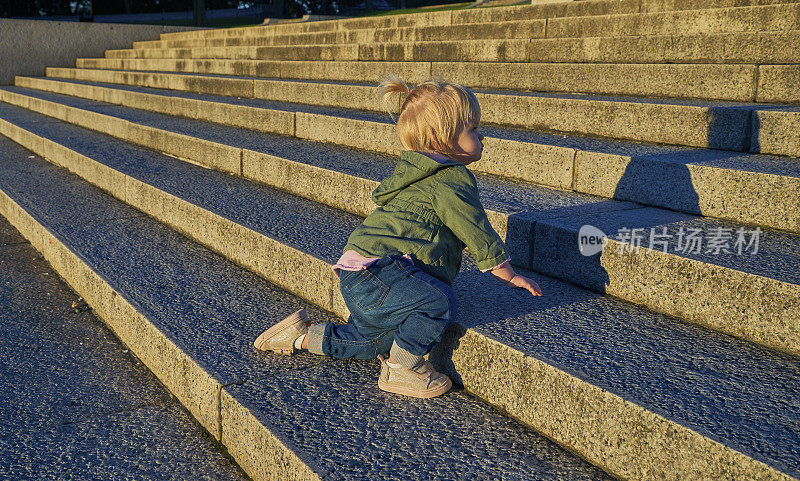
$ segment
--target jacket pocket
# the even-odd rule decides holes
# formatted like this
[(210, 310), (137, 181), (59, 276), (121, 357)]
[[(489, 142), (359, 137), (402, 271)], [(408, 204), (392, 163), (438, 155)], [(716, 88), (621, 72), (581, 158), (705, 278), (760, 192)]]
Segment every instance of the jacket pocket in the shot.
[(359, 307), (365, 311), (369, 311), (382, 305), (390, 289), (385, 283), (367, 269), (363, 269), (358, 275), (353, 276), (349, 279), (345, 289), (352, 299)]

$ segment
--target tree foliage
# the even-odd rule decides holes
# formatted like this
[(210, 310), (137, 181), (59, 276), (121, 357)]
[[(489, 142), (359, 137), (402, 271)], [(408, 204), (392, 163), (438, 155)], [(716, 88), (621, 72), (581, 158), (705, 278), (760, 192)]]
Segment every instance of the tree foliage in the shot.
[[(82, 12), (87, 13), (91, 10), (94, 15), (150, 13), (181, 11), (191, 11), (193, 7), (193, 0), (91, 0), (29, 0), (0, 0), (0, 17), (28, 17), (42, 15), (76, 15)], [(350, 13), (354, 11), (362, 11), (371, 5), (372, 0), (205, 0), (205, 9), (235, 8), (240, 4), (248, 4), (265, 5), (269, 11), (275, 6), (282, 8), (284, 17), (297, 17), (307, 14), (333, 15)], [(455, 0), (406, 0), (405, 4), (410, 7), (450, 2)], [(386, 0), (390, 4), (400, 7), (400, 0)]]
[[(77, 14), (82, 10), (89, 12), (89, 0), (0, 0), (0, 16), (7, 17), (21, 17), (43, 15), (66, 15)], [(192, 0), (92, 0), (91, 5), (93, 14), (152, 13), (192, 10), (193, 4)], [(234, 8), (240, 4), (240, 0), (205, 0), (206, 9)], [(261, 3), (265, 0), (247, 2), (249, 3)]]

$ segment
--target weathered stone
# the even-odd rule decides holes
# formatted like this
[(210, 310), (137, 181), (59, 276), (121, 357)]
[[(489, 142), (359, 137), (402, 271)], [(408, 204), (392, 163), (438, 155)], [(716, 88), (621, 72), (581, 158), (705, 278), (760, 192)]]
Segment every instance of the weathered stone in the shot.
[(775, 5), (663, 12), (567, 18), (553, 18), (548, 21), (547, 30), (547, 37), (585, 37), (643, 35), (672, 35), (676, 36), (728, 32), (783, 31), (800, 29), (800, 4), (780, 4)]
[(578, 92), (611, 95), (719, 99), (745, 101), (753, 100), (753, 88), (757, 66), (751, 65), (679, 64), (625, 64), (535, 63), (458, 63), (432, 62), (431, 75), (477, 88), (520, 89), (547, 92)]
[(760, 102), (800, 102), (800, 92), (797, 88), (798, 82), (800, 82), (800, 66), (796, 65), (760, 65), (758, 68), (758, 80), (756, 100)]

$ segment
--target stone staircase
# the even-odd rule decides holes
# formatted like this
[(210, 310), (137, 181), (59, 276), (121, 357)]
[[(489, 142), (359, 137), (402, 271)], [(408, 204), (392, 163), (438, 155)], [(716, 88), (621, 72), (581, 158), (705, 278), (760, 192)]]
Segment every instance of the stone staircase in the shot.
[[(166, 34), (157, 42), (137, 42), (129, 50), (108, 50), (104, 59), (79, 59), (75, 68), (49, 68), (45, 78), (17, 77), (15, 86), (0, 87), (0, 133), (6, 136), (0, 180), (0, 209), (254, 479), (759, 479), (800, 479), (800, 93), (800, 2), (776, 1), (587, 0), (582, 1)], [(336, 260), (349, 234), (372, 209), (370, 193), (391, 170), (399, 147), (390, 117), (377, 111), (374, 85), (390, 71), (413, 84), (434, 75), (475, 88), (483, 109), (484, 159), (474, 165), (490, 219), (509, 247), (514, 265), (541, 285), (541, 299), (510, 290), (477, 271), (469, 259), (456, 282), (460, 321), (430, 358), (464, 388), (428, 402), (396, 397), (376, 389), (377, 363), (257, 353), (251, 342), (264, 328), (301, 306), (317, 321), (340, 321), (348, 316), (329, 264)], [(586, 224), (609, 235), (603, 253), (584, 257), (577, 247)]]

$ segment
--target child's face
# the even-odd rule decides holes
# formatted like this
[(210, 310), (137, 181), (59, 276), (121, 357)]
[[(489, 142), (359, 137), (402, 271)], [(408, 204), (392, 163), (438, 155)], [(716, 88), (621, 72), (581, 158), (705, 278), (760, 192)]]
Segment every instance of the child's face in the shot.
[(454, 160), (466, 165), (480, 159), (482, 155), (483, 145), (482, 141), (484, 136), (477, 131), (478, 124), (469, 124), (461, 129), (457, 135), (455, 141), (455, 145), (451, 146), (454, 152), (450, 157)]

